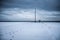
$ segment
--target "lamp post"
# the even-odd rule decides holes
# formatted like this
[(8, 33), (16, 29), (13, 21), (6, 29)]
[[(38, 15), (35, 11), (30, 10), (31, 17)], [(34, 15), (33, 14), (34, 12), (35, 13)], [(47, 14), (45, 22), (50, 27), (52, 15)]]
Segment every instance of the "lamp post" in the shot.
[(36, 21), (36, 7), (35, 9), (35, 23)]

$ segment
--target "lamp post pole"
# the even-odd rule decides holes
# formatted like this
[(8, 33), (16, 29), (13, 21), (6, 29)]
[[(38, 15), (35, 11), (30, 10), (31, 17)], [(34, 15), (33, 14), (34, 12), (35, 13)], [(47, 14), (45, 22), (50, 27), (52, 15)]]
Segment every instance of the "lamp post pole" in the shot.
[(36, 21), (36, 7), (35, 9), (35, 23)]

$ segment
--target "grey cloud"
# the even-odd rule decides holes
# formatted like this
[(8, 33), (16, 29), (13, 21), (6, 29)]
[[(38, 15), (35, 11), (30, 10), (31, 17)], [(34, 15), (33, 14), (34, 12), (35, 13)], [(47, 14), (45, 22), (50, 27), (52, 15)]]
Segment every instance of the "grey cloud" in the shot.
[(4, 0), (6, 1), (2, 0), (2, 4), (3, 6), (1, 7), (10, 8), (26, 8), (31, 9), (36, 7), (37, 9), (41, 9), (54, 11), (60, 11), (59, 7), (60, 8), (59, 0)]
[[(34, 9), (29, 10), (31, 9), (25, 9), (13, 8), (9, 8), (4, 10), (3, 8), (3, 10), (0, 15), (1, 15), (0, 18), (1, 16), (0, 20), (1, 19), (0, 21), (21, 21), (25, 21), (26, 18), (26, 21), (29, 20), (27, 21), (31, 20), (29, 21), (33, 20), (31, 21), (35, 20), (35, 18), (34, 13), (35, 13)], [(51, 11), (41, 10), (37, 10), (36, 15), (36, 20), (47, 21), (60, 21), (60, 13), (59, 15), (60, 12), (56, 11), (55, 13), (55, 11)], [(5, 19), (6, 20), (4, 20), (4, 19)]]

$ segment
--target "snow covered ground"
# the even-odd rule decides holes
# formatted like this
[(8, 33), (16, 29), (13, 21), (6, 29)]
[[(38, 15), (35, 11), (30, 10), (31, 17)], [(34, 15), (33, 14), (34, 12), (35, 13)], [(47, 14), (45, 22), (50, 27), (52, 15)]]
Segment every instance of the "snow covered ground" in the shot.
[(50, 22), (46, 22), (36, 23), (31, 22), (33, 23), (25, 22), (0, 22), (0, 40), (60, 40), (59, 36), (60, 38), (60, 23), (52, 22), (54, 23)]

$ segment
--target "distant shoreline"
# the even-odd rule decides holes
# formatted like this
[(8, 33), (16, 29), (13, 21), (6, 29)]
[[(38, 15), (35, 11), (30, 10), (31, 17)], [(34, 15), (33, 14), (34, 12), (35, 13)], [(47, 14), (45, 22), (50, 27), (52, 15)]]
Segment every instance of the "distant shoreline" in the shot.
[(1, 22), (60, 22), (60, 21), (0, 21)]

